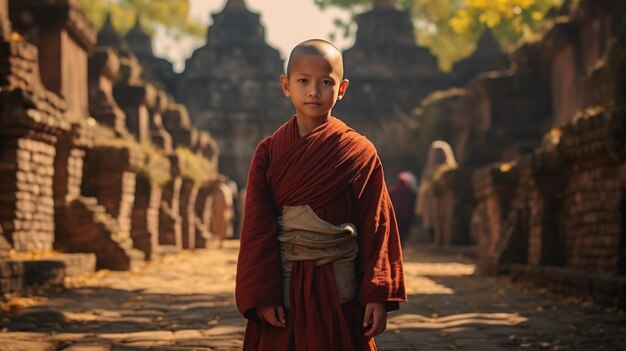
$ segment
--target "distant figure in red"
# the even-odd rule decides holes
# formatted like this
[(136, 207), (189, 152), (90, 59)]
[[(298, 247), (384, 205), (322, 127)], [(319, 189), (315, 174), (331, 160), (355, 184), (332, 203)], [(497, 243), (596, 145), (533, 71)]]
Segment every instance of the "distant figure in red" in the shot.
[(389, 193), (395, 210), (400, 238), (403, 244), (409, 236), (409, 235), (414, 218), (414, 211), (416, 202), (417, 190), (417, 181), (415, 176), (409, 171), (405, 171), (398, 174), (397, 178), (393, 185), (389, 188)]
[(377, 350), (373, 337), (385, 331), (388, 311), (399, 309), (399, 302), (406, 302), (401, 247), (394, 212), (384, 180), (382, 164), (372, 143), (331, 114), (331, 109), (345, 94), (349, 83), (343, 76), (343, 64), (340, 52), (330, 43), (318, 39), (306, 41), (296, 46), (290, 54), (286, 74), (280, 77), (283, 92), (293, 103), (296, 113), (271, 136), (260, 142), (252, 160), (249, 173), (236, 281), (236, 300), (239, 311), (248, 319), (243, 349), (262, 351), (354, 351)]

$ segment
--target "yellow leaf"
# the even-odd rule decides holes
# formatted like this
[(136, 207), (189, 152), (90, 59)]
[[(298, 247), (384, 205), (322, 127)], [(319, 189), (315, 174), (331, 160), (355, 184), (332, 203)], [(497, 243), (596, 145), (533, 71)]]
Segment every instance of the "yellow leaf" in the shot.
[(449, 20), (449, 24), (455, 33), (463, 33), (467, 31), (471, 24), (471, 19), (467, 11), (461, 9), (454, 17)]
[(480, 22), (485, 24), (489, 27), (493, 27), (497, 25), (501, 22), (501, 17), (499, 13), (495, 11), (487, 11), (479, 16), (479, 20)]
[(531, 17), (536, 21), (542, 20), (544, 18), (544, 14), (542, 12), (538, 11), (534, 11), (531, 13)]

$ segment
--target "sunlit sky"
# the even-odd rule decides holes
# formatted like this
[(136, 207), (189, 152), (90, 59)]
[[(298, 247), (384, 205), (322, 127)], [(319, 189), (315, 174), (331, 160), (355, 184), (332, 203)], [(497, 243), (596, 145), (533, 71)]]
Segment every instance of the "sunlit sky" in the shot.
[[(285, 59), (293, 46), (304, 40), (312, 38), (320, 38), (327, 39), (329, 34), (335, 31), (334, 21), (337, 17), (347, 21), (349, 16), (347, 12), (332, 8), (321, 10), (314, 4), (314, 0), (245, 0), (248, 9), (261, 15), (261, 22), (265, 29), (266, 41), (281, 52), (281, 56)], [(178, 41), (168, 37), (160, 30), (155, 37), (155, 54), (174, 62), (176, 71), (181, 71), (184, 67), (184, 62), (191, 54), (195, 48), (204, 45), (204, 39), (200, 40), (184, 39)], [(191, 16), (208, 26), (212, 21), (211, 14), (222, 11), (226, 0), (190, 0), (190, 10)], [(352, 41), (337, 35), (336, 45), (342, 50), (352, 46)]]

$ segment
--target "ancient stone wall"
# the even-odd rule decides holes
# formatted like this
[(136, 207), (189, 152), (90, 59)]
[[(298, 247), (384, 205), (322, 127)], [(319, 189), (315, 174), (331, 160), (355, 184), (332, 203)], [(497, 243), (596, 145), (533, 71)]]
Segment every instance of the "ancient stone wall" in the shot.
[[(65, 100), (44, 88), (39, 77), (39, 64), (36, 47), (24, 41), (16, 32), (6, 40), (0, 39), (0, 179), (3, 185), (0, 191), (0, 226), (7, 241), (17, 250), (43, 249), (51, 249), (54, 239), (54, 215), (53, 184), (55, 149), (58, 137), (70, 128), (63, 116), (67, 108), (67, 104)], [(7, 15), (5, 2), (2, 14), (3, 28), (8, 31), (10, 21)]]
[[(621, 218), (623, 200), (620, 171), (623, 166), (623, 143), (619, 142), (622, 128), (623, 80), (618, 78), (623, 71), (625, 55), (619, 45), (624, 40), (623, 5), (607, 1), (583, 1), (574, 8), (571, 16), (556, 18), (553, 26), (540, 41), (520, 46), (511, 56), (514, 70), (483, 74), (474, 78), (456, 98), (426, 99), (419, 116), (424, 139), (441, 138), (450, 142), (456, 153), (461, 168), (477, 169), (495, 161), (501, 162), (476, 172), (474, 179), (474, 193), (478, 204), (466, 208), (471, 217), (461, 209), (443, 211), (443, 223), (448, 224), (459, 218), (473, 218), (468, 222), (484, 253), (483, 267), (492, 268), (502, 264), (517, 264), (562, 266), (595, 273), (616, 274), (622, 271), (623, 222)], [(439, 190), (439, 206), (450, 209), (451, 199), (463, 192), (441, 178), (434, 184)], [(434, 236), (440, 240), (450, 234), (444, 226)], [(513, 170), (498, 171), (502, 167)], [(431, 121), (440, 121), (439, 127)]]
[[(65, 117), (68, 107), (66, 100), (45, 88), (40, 78), (40, 65), (37, 47), (26, 41), (22, 35), (12, 31), (7, 1), (0, 1), (0, 180), (3, 185), (0, 190), (0, 293), (17, 292), (40, 285), (61, 285), (65, 276), (93, 272), (95, 265), (95, 256), (90, 254), (74, 255), (49, 254), (58, 238), (55, 226), (56, 206), (56, 180), (55, 160), (58, 156), (57, 146), (61, 145), (63, 137), (73, 133)], [(76, 196), (76, 187), (79, 183), (80, 152), (70, 152), (72, 157), (64, 190), (70, 196)], [(38, 252), (42, 259), (21, 257), (19, 253), (25, 251)]]
[(468, 168), (458, 168), (443, 173), (434, 184), (435, 201), (438, 208), (438, 219), (434, 224), (434, 242), (439, 245), (443, 246), (458, 245), (468, 245), (476, 243), (476, 238), (472, 237), (469, 226), (471, 213), (474, 206), (473, 190), (471, 184), (466, 180), (472, 175)]
[[(168, 246), (172, 250), (178, 250), (182, 249), (182, 219), (180, 215), (180, 193), (183, 180), (177, 173), (173, 172), (172, 176), (170, 181), (164, 185), (163, 189), (161, 207), (159, 217), (159, 245)], [(174, 160), (173, 165), (178, 161)], [(171, 161), (174, 157), (170, 157)]]
[(212, 190), (211, 185), (199, 188), (196, 198), (195, 212), (196, 216), (195, 237), (195, 248), (207, 248), (211, 239), (210, 224), (211, 224), (212, 198)]
[[(579, 272), (599, 274), (605, 277), (625, 274), (626, 249), (624, 171), (626, 163), (626, 114), (623, 75), (626, 65), (626, 29), (623, 24), (624, 4), (607, 1), (581, 1), (569, 19), (560, 19), (539, 45), (542, 50), (542, 58), (551, 74), (549, 82), (554, 116), (550, 124), (554, 129), (544, 135), (542, 145), (531, 154), (519, 156), (511, 163), (507, 163), (519, 176), (504, 182), (506, 188), (516, 190), (499, 199), (485, 180), (495, 166), (484, 167), (474, 175), (474, 187), (478, 201), (473, 228), (481, 238), (480, 247), (482, 267), (491, 270), (512, 269), (516, 272), (539, 272), (540, 280), (550, 273), (532, 269), (522, 269), (514, 264), (520, 264), (530, 267), (561, 267)], [(563, 291), (589, 294), (599, 298), (615, 295), (608, 282), (587, 278), (581, 280), (562, 270), (553, 274)], [(481, 221), (490, 224), (491, 228), (479, 225)]]
[[(196, 195), (203, 184), (217, 177), (217, 147), (208, 132), (201, 133), (191, 126), (182, 106), (177, 103), (157, 83), (144, 80), (137, 62), (131, 51), (101, 44), (92, 50), (97, 35), (73, 1), (63, 0), (45, 1), (11, 1), (10, 10), (6, 1), (0, 3), (0, 179), (6, 184), (0, 191), (0, 256), (5, 257), (8, 250), (53, 250), (96, 254), (67, 256), (58, 259), (66, 274), (82, 273), (96, 266), (111, 269), (129, 269), (158, 254), (169, 251), (161, 245), (160, 214), (168, 212), (168, 207), (176, 207), (171, 213), (179, 227), (175, 244), (182, 249), (181, 224), (186, 226), (186, 247), (195, 248), (196, 214), (206, 212), (203, 204), (196, 204)], [(30, 281), (25, 275), (33, 273), (23, 265), (6, 264), (0, 263), (0, 287), (2, 292), (18, 290)], [(174, 143), (185, 156), (185, 167), (182, 172), (171, 166), (168, 156), (175, 160)], [(54, 283), (63, 278), (51, 270), (45, 278)], [(16, 32), (11, 32), (9, 13), (16, 23)], [(85, 266), (83, 270), (68, 266), (68, 262)], [(97, 37), (122, 45), (102, 34)], [(168, 193), (167, 182), (175, 184)], [(180, 192), (183, 181), (185, 185), (182, 197)], [(27, 44), (26, 37), (36, 45)]]
[(565, 266), (597, 273), (614, 274), (619, 273), (619, 262), (624, 253), (620, 251), (621, 242), (624, 238), (621, 203), (623, 199), (621, 171), (626, 161), (625, 115), (623, 111), (615, 111), (586, 115), (576, 123), (568, 125), (563, 131), (560, 144), (564, 156), (570, 166), (569, 181), (565, 182), (563, 224), (564, 228)]
[(162, 188), (152, 182), (149, 178), (142, 174), (139, 174), (136, 179), (135, 196), (132, 213), (131, 222), (131, 236), (135, 247), (146, 255), (146, 259), (154, 258), (158, 250), (159, 244), (158, 240), (159, 236), (159, 211), (161, 203), (162, 192)]

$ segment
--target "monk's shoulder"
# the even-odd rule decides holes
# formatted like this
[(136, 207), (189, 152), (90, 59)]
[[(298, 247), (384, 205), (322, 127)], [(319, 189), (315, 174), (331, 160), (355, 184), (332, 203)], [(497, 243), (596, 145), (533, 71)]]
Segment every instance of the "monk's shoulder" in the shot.
[(269, 157), (272, 137), (270, 136), (261, 140), (258, 144), (253, 157), (253, 162), (255, 161), (260, 162), (258, 161), (265, 163), (269, 162)]
[(377, 150), (374, 144), (365, 136), (353, 129), (351, 127), (350, 129), (345, 135), (345, 136), (353, 146), (353, 148), (361, 153), (374, 156), (377, 155)]

